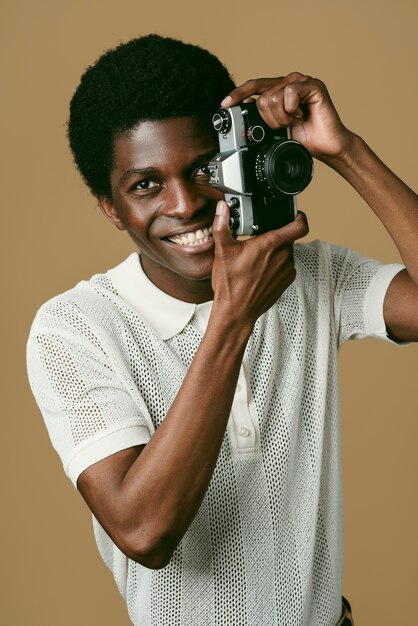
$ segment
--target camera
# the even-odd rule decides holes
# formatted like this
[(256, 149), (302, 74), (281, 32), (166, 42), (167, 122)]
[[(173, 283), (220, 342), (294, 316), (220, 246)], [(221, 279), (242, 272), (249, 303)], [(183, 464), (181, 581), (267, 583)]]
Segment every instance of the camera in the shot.
[(220, 152), (209, 162), (210, 184), (224, 192), (226, 201), (230, 208), (230, 226), (236, 235), (254, 235), (278, 228), (294, 220), (297, 212), (295, 195), (304, 190), (310, 182), (313, 175), (313, 160), (307, 149), (300, 143), (291, 139), (290, 129), (285, 128), (271, 129), (260, 116), (255, 102), (219, 109), (212, 118), (213, 127), (218, 132)]

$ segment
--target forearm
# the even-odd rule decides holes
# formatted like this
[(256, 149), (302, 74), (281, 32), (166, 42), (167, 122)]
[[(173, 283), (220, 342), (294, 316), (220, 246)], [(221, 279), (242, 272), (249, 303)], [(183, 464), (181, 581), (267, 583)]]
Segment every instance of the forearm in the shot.
[(324, 84), (319, 80), (296, 72), (283, 77), (250, 80), (232, 91), (223, 102), (223, 106), (232, 106), (245, 99), (258, 95), (257, 104), (260, 114), (271, 127), (290, 126), (292, 130), (292, 138), (304, 144), (313, 156), (328, 164), (346, 179), (364, 198), (388, 230), (398, 249), (414, 284), (418, 286), (418, 215), (417, 196), (384, 165), (360, 137), (351, 132), (342, 124)]
[(345, 150), (340, 156), (321, 159), (346, 179), (357, 191), (372, 209), (384, 225), (395, 243), (412, 280), (418, 285), (418, 196), (404, 183), (382, 162), (359, 136), (353, 134)]
[(212, 310), (207, 329), (180, 388), (162, 423), (146, 446), (123, 450), (86, 469), (79, 478), (78, 487), (96, 517), (119, 548), (130, 557), (149, 567), (161, 567), (165, 565), (195, 516), (205, 494), (215, 467), (228, 421), (244, 351), (256, 320), (272, 306), (295, 278), (293, 242), (308, 232), (305, 216), (300, 212), (295, 220), (279, 230), (271, 231), (243, 242), (235, 240), (230, 231), (228, 206), (220, 201), (212, 227), (215, 244), (215, 252), (211, 278), (214, 295)]
[[(160, 567), (165, 565), (195, 516), (204, 496), (212, 476), (227, 425), (241, 363), (251, 328), (227, 323), (223, 315), (211, 315), (207, 330), (178, 394), (163, 421), (149, 442), (124, 475), (115, 478), (114, 482), (106, 485), (106, 493), (95, 491), (95, 496), (102, 504), (95, 507), (101, 523), (123, 551), (133, 558), (150, 567)], [(107, 512), (100, 520), (100, 511)]]

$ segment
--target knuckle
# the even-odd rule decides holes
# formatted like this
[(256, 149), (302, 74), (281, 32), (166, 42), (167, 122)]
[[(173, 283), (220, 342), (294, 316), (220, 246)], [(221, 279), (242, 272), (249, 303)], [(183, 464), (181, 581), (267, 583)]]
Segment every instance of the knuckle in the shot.
[(297, 88), (295, 84), (291, 83), (284, 87), (284, 90), (286, 94), (293, 94), (297, 92)]
[(283, 232), (283, 228), (272, 231), (270, 231), (271, 237), (269, 240), (269, 248), (274, 252), (279, 252), (282, 259), (289, 259), (289, 254), (292, 255), (292, 245), (293, 241), (289, 237), (286, 232)]
[(274, 92), (274, 93), (270, 95), (269, 100), (270, 104), (275, 105), (277, 105), (281, 103), (282, 101), (282, 96), (280, 92)]
[(296, 71), (288, 74), (286, 78), (290, 79), (294, 79), (296, 80), (300, 78), (303, 78), (304, 76), (305, 75), (300, 72)]
[(222, 263), (226, 262), (230, 256), (227, 251), (218, 248), (218, 249), (215, 250), (215, 256), (216, 260)]
[(269, 104), (269, 99), (267, 95), (263, 95), (259, 97), (257, 101), (257, 106), (259, 110), (264, 111), (268, 108)]
[(258, 242), (260, 252), (264, 255), (266, 255), (271, 251), (274, 246), (273, 246), (269, 236), (268, 237), (268, 233), (265, 233), (263, 237), (263, 235), (258, 237), (257, 240), (257, 244)]
[(327, 90), (327, 88), (325, 84), (322, 80), (315, 78), (311, 80), (313, 81), (313, 83), (322, 91), (326, 92)]

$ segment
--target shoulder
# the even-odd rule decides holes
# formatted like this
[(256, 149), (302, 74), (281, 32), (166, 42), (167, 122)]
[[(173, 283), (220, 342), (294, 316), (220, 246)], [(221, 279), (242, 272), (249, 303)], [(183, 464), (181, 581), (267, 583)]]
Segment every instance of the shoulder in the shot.
[(353, 274), (366, 274), (371, 276), (386, 267), (392, 267), (392, 265), (385, 266), (377, 260), (371, 258), (363, 255), (347, 247), (318, 240), (306, 243), (297, 243), (294, 247), (295, 260), (296, 268), (300, 270), (303, 274), (312, 274), (316, 276), (321, 275), (323, 278), (327, 276), (333, 281), (340, 281), (343, 277), (346, 278)]
[(338, 268), (342, 266), (352, 254), (352, 251), (346, 248), (319, 240), (315, 240), (310, 242), (298, 243), (294, 245), (295, 266), (299, 277), (306, 281), (310, 279), (317, 281), (320, 279), (327, 282), (333, 279)]
[(101, 352), (108, 350), (112, 351), (115, 344), (123, 343), (128, 328), (132, 326), (134, 317), (135, 326), (140, 334), (145, 336), (149, 334), (149, 329), (120, 295), (112, 279), (112, 270), (93, 275), (90, 279), (81, 281), (70, 289), (50, 299), (43, 304), (36, 313), (30, 329), (28, 341), (28, 352), (33, 347), (36, 351), (41, 343), (55, 344), (64, 342), (80, 348)]
[(48, 329), (59, 328), (63, 330), (72, 328), (77, 320), (88, 319), (93, 323), (107, 315), (111, 315), (117, 305), (118, 296), (111, 283), (106, 273), (95, 275), (88, 280), (81, 281), (72, 288), (46, 301), (37, 311), (31, 329)]
[(364, 257), (347, 247), (321, 240), (314, 240), (310, 242), (295, 243), (294, 247), (295, 255), (295, 259), (302, 265), (308, 265), (313, 262), (319, 265), (327, 265), (335, 259), (365, 259), (368, 257)]
[[(130, 353), (132, 346), (140, 347), (149, 346), (156, 348), (159, 338), (152, 325), (134, 305), (120, 288), (121, 281), (114, 280), (118, 271), (126, 264), (126, 260), (115, 268), (93, 276), (88, 280), (83, 280), (72, 288), (52, 298), (43, 304), (35, 315), (29, 334), (28, 351), (37, 350), (40, 344), (48, 344), (49, 348), (64, 343), (81, 350), (85, 349), (90, 353), (105, 353), (116, 358), (123, 351)], [(125, 280), (131, 290), (137, 292), (137, 300), (147, 300), (141, 287), (131, 280)]]
[(329, 298), (339, 302), (343, 299), (350, 303), (364, 303), (364, 307), (373, 307), (375, 302), (381, 302), (393, 277), (404, 267), (399, 264), (383, 264), (376, 260), (360, 254), (346, 247), (319, 241), (308, 243), (295, 244), (295, 264), (299, 289), (308, 297)]

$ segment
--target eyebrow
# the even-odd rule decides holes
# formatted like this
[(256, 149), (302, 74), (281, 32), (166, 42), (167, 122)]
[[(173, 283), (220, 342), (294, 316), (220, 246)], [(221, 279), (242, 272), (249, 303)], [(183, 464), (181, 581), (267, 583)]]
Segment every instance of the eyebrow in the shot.
[[(154, 167), (146, 167), (142, 168), (134, 167), (125, 171), (119, 180), (119, 185), (121, 185), (131, 178), (139, 176), (150, 176), (155, 175), (159, 173), (159, 169)], [(220, 150), (217, 148), (205, 153), (197, 156), (189, 165), (189, 169), (193, 169), (199, 165), (199, 164), (209, 160)]]
[(127, 180), (134, 177), (139, 176), (149, 176), (154, 175), (159, 172), (157, 168), (149, 167), (143, 168), (130, 168), (124, 172), (119, 181), (120, 186)]

